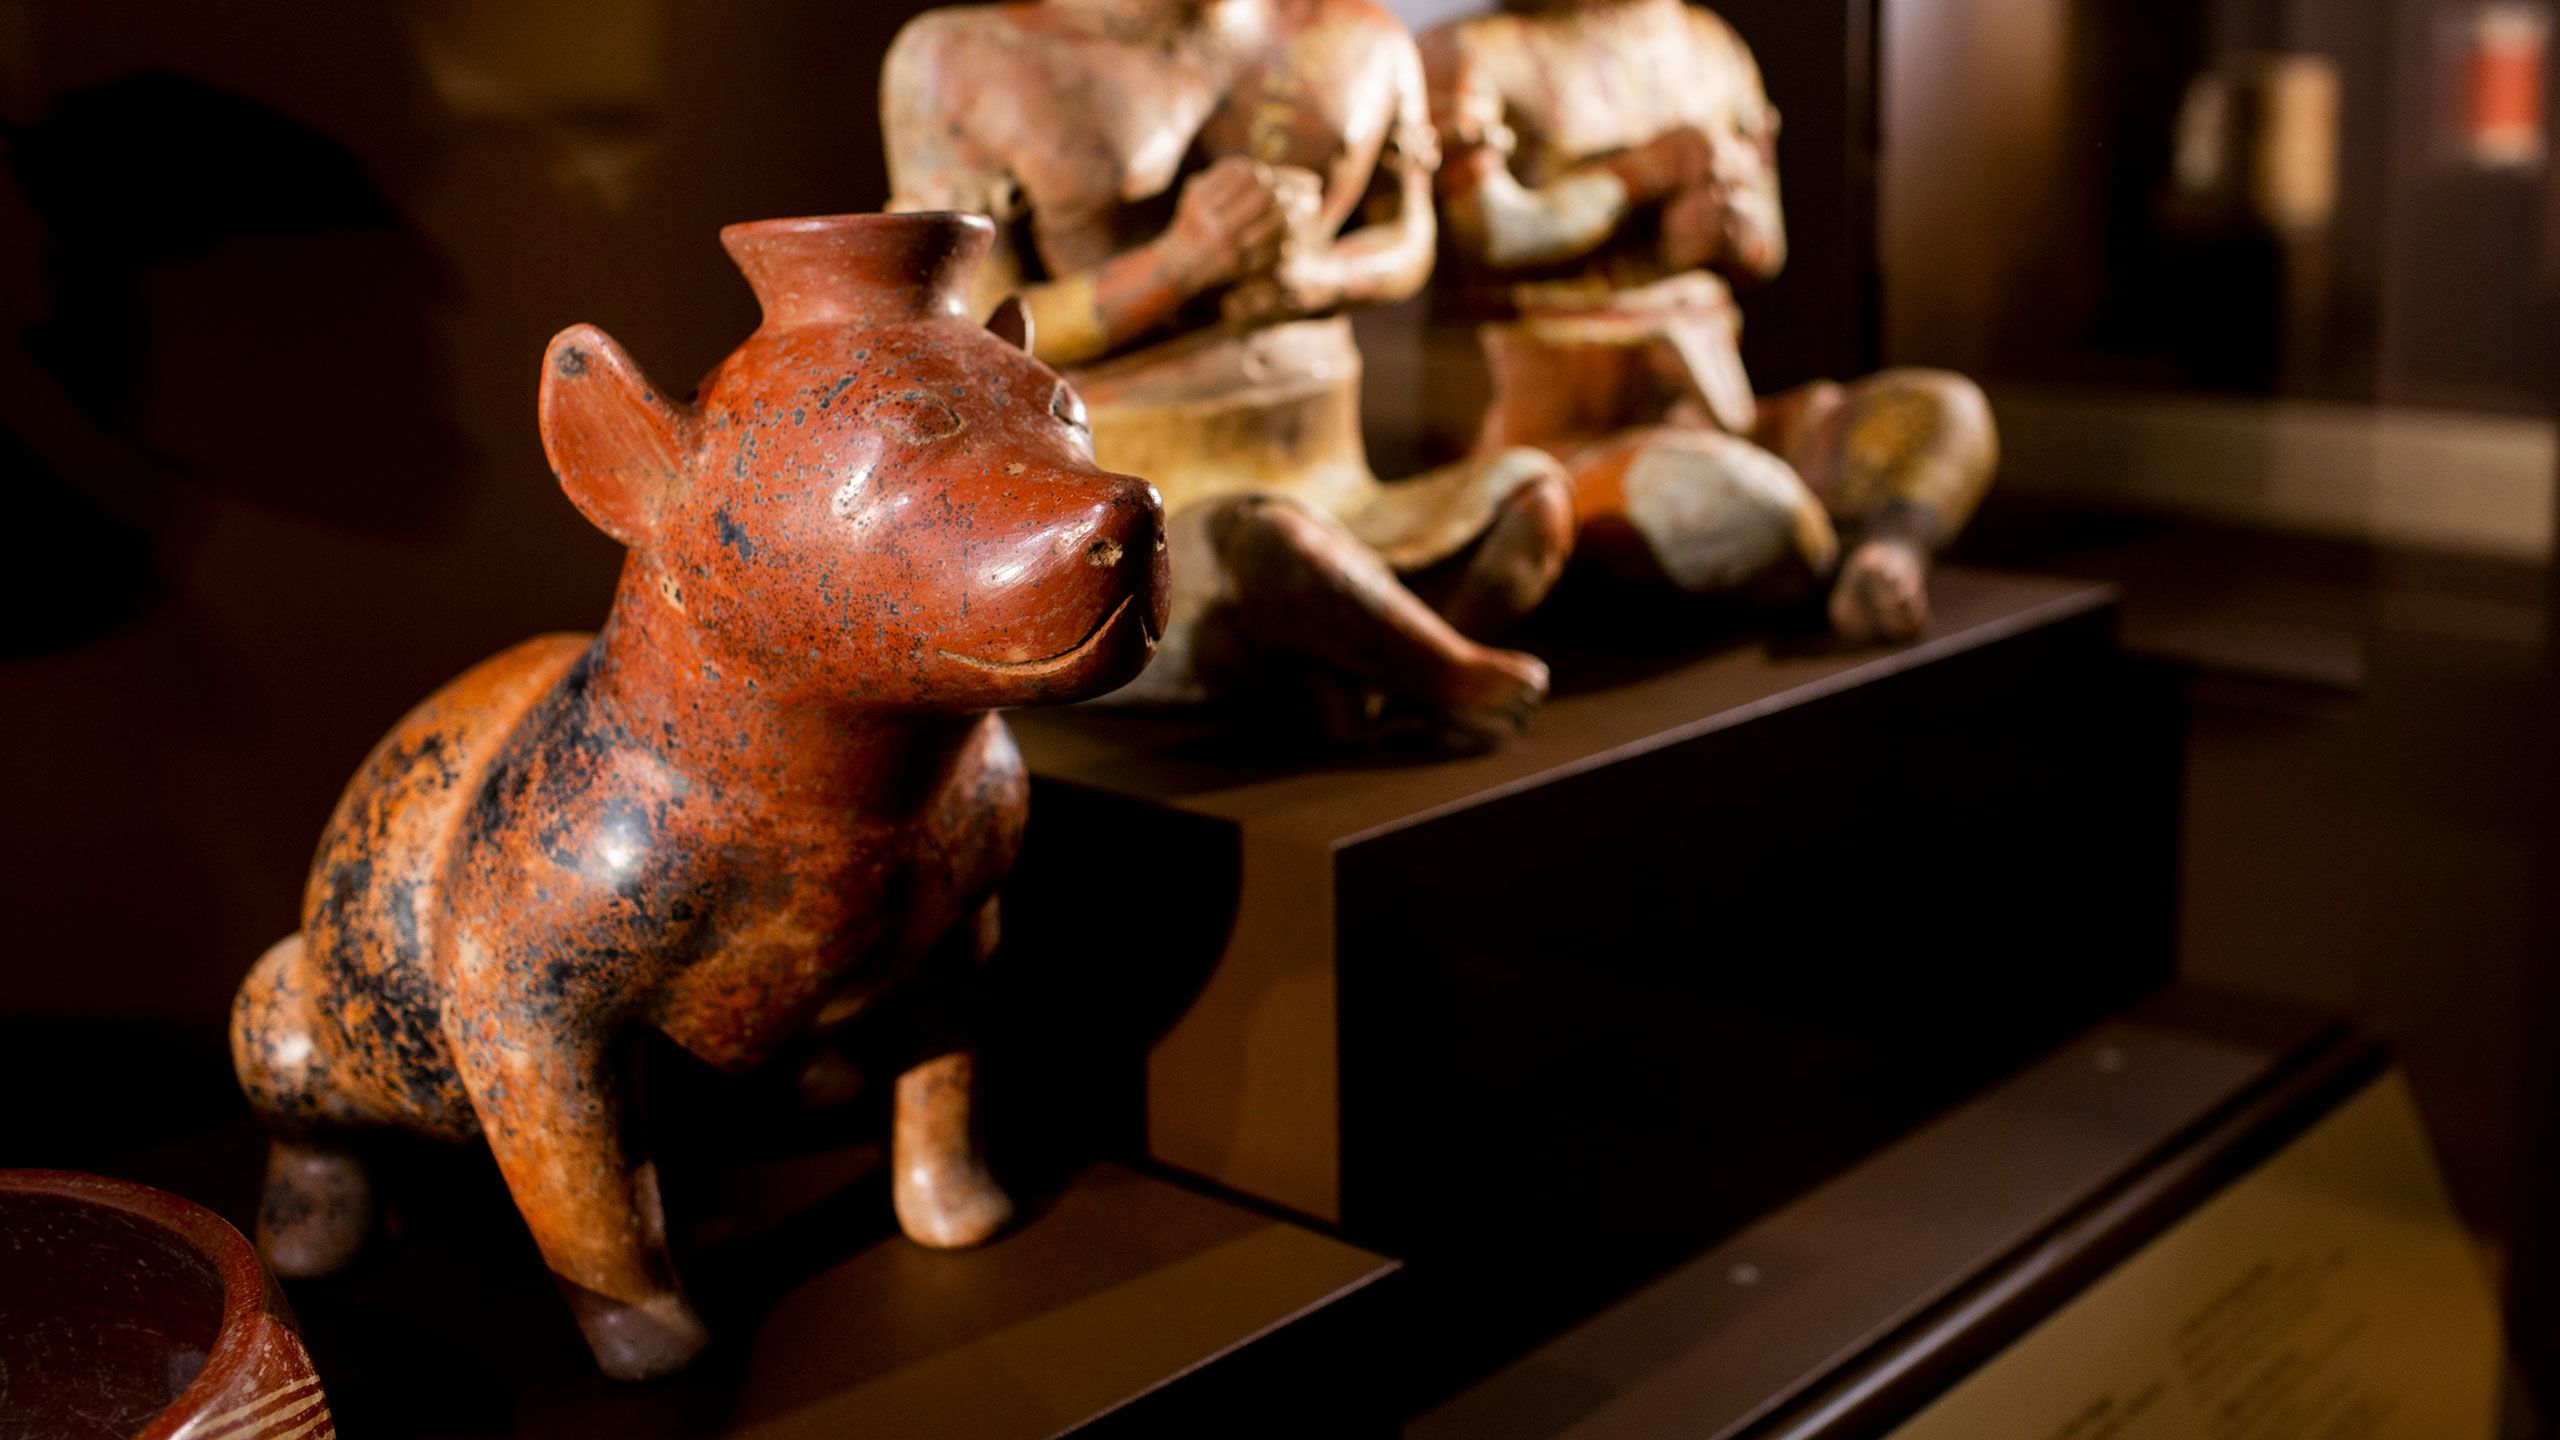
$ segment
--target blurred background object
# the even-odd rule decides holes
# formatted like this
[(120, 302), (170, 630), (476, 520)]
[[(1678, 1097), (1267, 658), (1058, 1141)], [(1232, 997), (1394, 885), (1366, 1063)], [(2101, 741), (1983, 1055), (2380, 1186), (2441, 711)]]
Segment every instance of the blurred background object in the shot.
[(1881, 49), (1880, 227), (1887, 358), (1963, 365), (2007, 380), (2540, 415), (2553, 365), (2543, 150), (2548, 9), (2538, 2), (2458, 0), (2015, 0), (1885, 0)]
[(2511, 0), (1881, 0), (1879, 231), (1884, 359), (1964, 367), (1986, 380), (2009, 445), (2000, 487), (1967, 548), (1972, 558), (2106, 576), (2129, 585), (2129, 641), (2194, 668), (2181, 966), (2188, 975), (2350, 1008), (2376, 1018), (2406, 1053), (2468, 1218), (2495, 1245), (2526, 1219), (2514, 1190), (2540, 953), (2533, 935), (2549, 761), (2547, 572), (2555, 507), (2553, 398), (2560, 375), (2560, 213), (2548, 172), (2549, 6)]
[(2551, 18), (2548, 5), (2536, 0), (2498, 0), (2439, 15), (2440, 85), (2443, 98), (2438, 107), (2440, 149), (2477, 169), (2539, 173), (2547, 152), (2544, 109)]

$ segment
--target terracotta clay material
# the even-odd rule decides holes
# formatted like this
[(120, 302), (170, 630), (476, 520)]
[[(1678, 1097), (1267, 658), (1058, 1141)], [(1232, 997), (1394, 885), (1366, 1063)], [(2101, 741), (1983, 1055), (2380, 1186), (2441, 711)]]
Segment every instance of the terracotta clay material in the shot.
[(795, 1036), (857, 1018), (895, 992), (910, 1027), (892, 1139), (894, 1195), (907, 1234), (940, 1247), (983, 1241), (1011, 1214), (977, 1148), (966, 997), (996, 934), (995, 896), (1022, 835), (1026, 779), (997, 707), (1079, 700), (1123, 683), (1145, 666), (1165, 617), (1162, 507), (1149, 484), (1095, 467), (1077, 395), (1027, 350), (1018, 307), (991, 332), (968, 316), (966, 290), (992, 239), (985, 220), (947, 215), (825, 217), (731, 226), (721, 237), (762, 301), (764, 324), (684, 401), (657, 387), (602, 330), (577, 325), (555, 337), (542, 364), (539, 419), (546, 452), (572, 502), (631, 552), (601, 633), (535, 638), (468, 671), (407, 715), (362, 766), (323, 835), (297, 933), (260, 960), (235, 1005), (234, 1052), (244, 1088), (276, 1134), (259, 1239), (285, 1274), (318, 1274), (344, 1263), (364, 1240), (374, 1205), (350, 1139), (371, 1126), (486, 1142), (605, 1371), (634, 1379), (683, 1366), (706, 1339), (669, 1262), (653, 1170), (631, 1141), (635, 1040), (649, 1029), (723, 1070), (755, 1067)]
[(1947, 371), (1893, 370), (1845, 385), (1824, 382), (1756, 401), (1738, 355), (1739, 316), (1725, 279), (1766, 280), (1787, 254), (1774, 155), (1778, 121), (1747, 46), (1717, 15), (1679, 0), (1520, 0), (1504, 13), (1451, 22), (1423, 39), (1436, 128), (1447, 157), (1439, 182), (1457, 292), (1501, 315), (1481, 332), (1496, 391), (1479, 440), (1482, 450), (1533, 444), (1565, 462), (1572, 477), (1579, 563), (1627, 582), (1714, 594), (1793, 569), (1831, 577), (1831, 621), (1849, 639), (1906, 639), (1926, 625), (1928, 561), (1968, 520), (1997, 467), (1996, 429), (1979, 387)]
[(1347, 738), (1373, 738), (1404, 720), (1461, 744), (1490, 743), (1515, 729), (1545, 694), (1547, 671), (1533, 656), (1480, 644), (1541, 601), (1563, 570), (1573, 537), (1569, 491), (1559, 466), (1536, 448), (1501, 449), (1425, 475), (1383, 484), (1369, 467), (1360, 424), (1361, 358), (1341, 312), (1412, 296), (1428, 276), (1436, 244), (1430, 180), (1437, 159), (1418, 56), (1399, 21), (1369, 0), (1045, 0), (934, 9), (908, 24), (889, 54), (881, 95), (894, 208), (974, 210), (999, 223), (999, 245), (977, 303), (1019, 292), (1033, 317), (1038, 353), (1072, 372), (1092, 408), (1097, 454), (1162, 486), (1173, 532), (1175, 594), (1163, 652), (1145, 677), (1115, 700), (1182, 703), (1247, 695), (1316, 707)]
[(0, 1170), (0, 1436), (39, 1440), (330, 1440), (336, 1433), (324, 1394), (281, 1294), (245, 1238), (209, 1210), (156, 1189), (91, 1175), (39, 1170)]

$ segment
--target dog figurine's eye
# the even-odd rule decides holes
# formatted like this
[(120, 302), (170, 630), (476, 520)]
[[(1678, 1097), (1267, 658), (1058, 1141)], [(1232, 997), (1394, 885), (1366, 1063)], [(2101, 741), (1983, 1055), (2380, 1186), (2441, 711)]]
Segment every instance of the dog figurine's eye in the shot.
[(1090, 427), (1085, 406), (1072, 388), (1062, 382), (1054, 393), (1051, 405), (1051, 414), (1064, 424), (1080, 432), (1089, 432)]

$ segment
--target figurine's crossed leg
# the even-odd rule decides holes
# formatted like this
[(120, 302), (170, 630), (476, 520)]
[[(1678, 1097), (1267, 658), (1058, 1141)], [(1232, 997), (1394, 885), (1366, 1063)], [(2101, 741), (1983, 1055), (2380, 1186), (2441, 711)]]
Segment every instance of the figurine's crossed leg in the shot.
[(1202, 505), (1191, 517), (1222, 581), (1223, 601), (1200, 619), (1203, 669), (1219, 669), (1218, 651), (1230, 651), (1227, 662), (1250, 679), (1312, 660), (1328, 726), (1343, 738), (1356, 738), (1380, 720), (1380, 704), (1403, 704), (1445, 727), (1445, 738), (1461, 745), (1486, 744), (1518, 731), (1547, 693), (1548, 667), (1533, 655), (1483, 645), (1452, 622), (1454, 616), (1481, 630), (1496, 629), (1537, 603), (1561, 572), (1570, 544), (1570, 501), (1559, 479), (1516, 490), (1461, 566), (1440, 611), (1416, 593), (1379, 552), (1333, 517), (1293, 500), (1267, 495), (1236, 496)]

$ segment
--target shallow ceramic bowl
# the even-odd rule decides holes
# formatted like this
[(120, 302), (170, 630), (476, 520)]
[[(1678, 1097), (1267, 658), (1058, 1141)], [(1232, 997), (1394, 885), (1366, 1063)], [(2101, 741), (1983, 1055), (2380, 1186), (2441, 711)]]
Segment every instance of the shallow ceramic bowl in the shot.
[(150, 1187), (69, 1172), (0, 1169), (0, 1440), (329, 1440), (335, 1432), (325, 1399), (280, 1291), (240, 1233), (203, 1207)]

